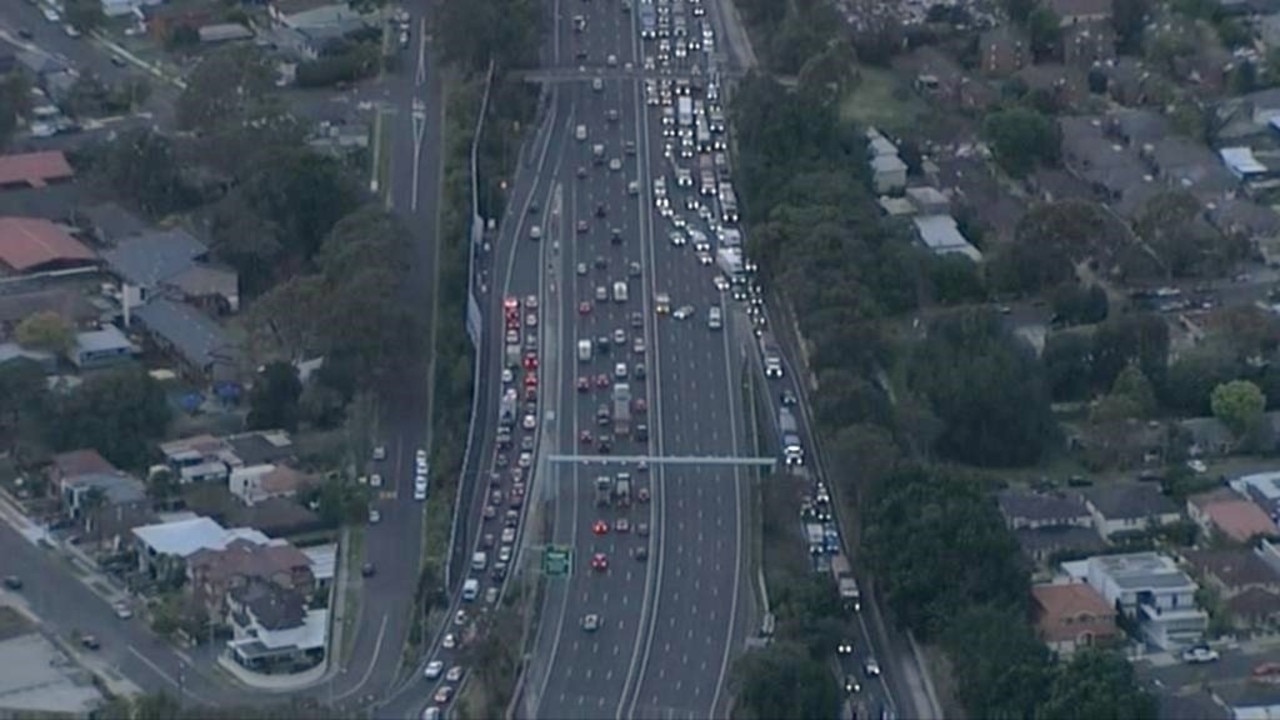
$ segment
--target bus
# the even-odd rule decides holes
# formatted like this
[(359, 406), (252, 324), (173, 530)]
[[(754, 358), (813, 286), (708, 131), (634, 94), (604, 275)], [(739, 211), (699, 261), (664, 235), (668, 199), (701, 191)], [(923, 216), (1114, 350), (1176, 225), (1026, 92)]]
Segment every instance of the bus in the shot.
[(653, 39), (656, 35), (656, 12), (652, 3), (641, 3), (639, 16), (641, 29), (641, 36), (645, 39)]
[(851, 612), (860, 612), (860, 591), (847, 558), (842, 554), (838, 554), (831, 560), (831, 572), (836, 582), (841, 600), (847, 610)]
[(696, 124), (696, 139), (698, 150), (703, 153), (710, 153), (713, 149), (713, 142), (705, 114), (698, 114)]

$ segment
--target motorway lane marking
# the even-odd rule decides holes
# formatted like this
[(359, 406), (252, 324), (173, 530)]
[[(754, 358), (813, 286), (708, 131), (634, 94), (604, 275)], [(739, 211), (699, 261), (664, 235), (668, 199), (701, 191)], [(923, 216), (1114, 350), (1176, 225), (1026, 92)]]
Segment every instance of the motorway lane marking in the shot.
[(217, 703), (212, 702), (185, 688), (185, 679), (179, 680), (163, 670), (160, 666), (137, 650), (134, 646), (130, 645), (126, 650), (162, 679), (175, 687), (179, 688), (182, 694), (181, 702), (188, 696), (203, 705), (216, 707)]
[(342, 700), (355, 694), (361, 690), (368, 682), (376, 667), (385, 635), (389, 616), (384, 613), (375, 642), (373, 652), (370, 659), (368, 667), (358, 683), (346, 692), (342, 694), (335, 696), (333, 700)]

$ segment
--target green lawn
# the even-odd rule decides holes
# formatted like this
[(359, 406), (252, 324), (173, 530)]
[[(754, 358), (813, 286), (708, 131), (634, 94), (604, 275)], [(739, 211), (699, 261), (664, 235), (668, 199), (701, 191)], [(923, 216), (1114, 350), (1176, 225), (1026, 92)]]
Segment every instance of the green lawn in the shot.
[(860, 79), (841, 102), (840, 113), (843, 120), (895, 131), (905, 131), (915, 126), (930, 113), (925, 104), (904, 81), (890, 71), (879, 69), (860, 67), (858, 71)]

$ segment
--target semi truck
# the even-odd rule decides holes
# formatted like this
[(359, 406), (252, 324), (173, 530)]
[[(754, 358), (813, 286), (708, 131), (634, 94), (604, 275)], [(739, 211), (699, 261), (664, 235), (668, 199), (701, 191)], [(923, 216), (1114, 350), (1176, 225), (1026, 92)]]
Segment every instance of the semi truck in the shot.
[(614, 406), (613, 413), (613, 419), (614, 433), (619, 436), (626, 436), (630, 434), (630, 423), (631, 401), (630, 387), (628, 383), (619, 383), (614, 386), (613, 395)]
[(832, 574), (837, 584), (839, 595), (844, 606), (851, 612), (860, 612), (860, 591), (847, 559), (843, 554), (834, 556), (831, 563)]
[(808, 523), (805, 525), (806, 537), (811, 555), (820, 555), (824, 554), (824, 535), (822, 525), (817, 523)]
[(595, 483), (596, 503), (597, 507), (606, 507), (610, 505), (613, 491), (612, 480), (607, 476), (598, 476)]
[(780, 444), (786, 464), (790, 466), (803, 465), (804, 459), (804, 453), (799, 436), (798, 425), (795, 418), (790, 409), (784, 407), (778, 411), (778, 424), (780, 439)]

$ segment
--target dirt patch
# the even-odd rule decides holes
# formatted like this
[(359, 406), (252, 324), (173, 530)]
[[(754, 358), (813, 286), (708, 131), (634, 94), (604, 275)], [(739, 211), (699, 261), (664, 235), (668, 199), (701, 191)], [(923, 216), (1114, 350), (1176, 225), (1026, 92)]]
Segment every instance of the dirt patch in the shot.
[(0, 606), (0, 641), (6, 640), (28, 634), (34, 630), (32, 624), (14, 608), (6, 606)]

